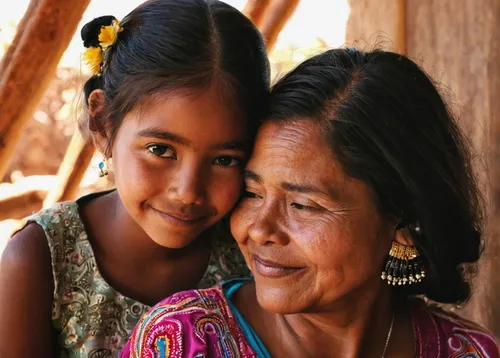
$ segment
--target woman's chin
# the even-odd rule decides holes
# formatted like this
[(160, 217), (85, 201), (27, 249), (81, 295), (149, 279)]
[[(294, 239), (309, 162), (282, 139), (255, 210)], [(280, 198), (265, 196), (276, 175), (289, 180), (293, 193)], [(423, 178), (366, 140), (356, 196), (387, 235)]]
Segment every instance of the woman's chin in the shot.
[(304, 303), (304, 299), (297, 299), (301, 296), (294, 292), (292, 292), (292, 289), (286, 289), (266, 287), (259, 287), (257, 283), (256, 288), (256, 294), (257, 300), (261, 308), (269, 312), (280, 314), (294, 314), (302, 312), (307, 309), (308, 305)]

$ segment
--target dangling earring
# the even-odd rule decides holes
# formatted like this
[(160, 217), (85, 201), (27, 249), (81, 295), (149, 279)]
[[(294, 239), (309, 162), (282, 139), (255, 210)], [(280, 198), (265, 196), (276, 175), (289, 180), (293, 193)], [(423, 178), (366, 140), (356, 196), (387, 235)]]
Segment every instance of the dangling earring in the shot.
[[(425, 276), (425, 271), (419, 254), (414, 246), (406, 246), (393, 241), (385, 268), (381, 276), (382, 280), (387, 280), (388, 284), (396, 285), (410, 285), (416, 283), (420, 283)], [(421, 228), (417, 227), (415, 231), (419, 232)]]
[(103, 177), (108, 175), (108, 171), (106, 167), (106, 159), (102, 158), (104, 159), (100, 162), (99, 162), (98, 166), (100, 170), (99, 175), (99, 177)]

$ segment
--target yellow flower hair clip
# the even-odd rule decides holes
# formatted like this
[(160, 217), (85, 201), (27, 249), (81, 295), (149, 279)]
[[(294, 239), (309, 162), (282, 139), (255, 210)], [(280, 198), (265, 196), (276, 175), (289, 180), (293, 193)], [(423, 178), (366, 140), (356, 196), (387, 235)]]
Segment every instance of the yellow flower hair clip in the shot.
[(104, 50), (110, 47), (116, 43), (119, 33), (124, 30), (120, 26), (120, 22), (115, 19), (111, 25), (102, 27), (100, 32), (98, 38), (100, 45), (100, 47)]
[(87, 48), (83, 55), (83, 60), (94, 75), (102, 74), (102, 67), (104, 59), (104, 52), (116, 43), (119, 33), (124, 30), (120, 26), (120, 22), (112, 16), (104, 16), (95, 19), (82, 28), (81, 34), (84, 45)]

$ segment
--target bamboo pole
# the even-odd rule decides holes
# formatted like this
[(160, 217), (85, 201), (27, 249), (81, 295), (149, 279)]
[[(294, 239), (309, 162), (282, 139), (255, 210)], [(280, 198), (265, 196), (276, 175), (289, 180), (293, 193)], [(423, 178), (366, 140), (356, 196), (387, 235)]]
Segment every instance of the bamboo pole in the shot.
[(270, 1), (268, 0), (248, 0), (245, 6), (242, 11), (245, 15), (251, 19), (255, 26), (259, 27), (265, 12), (269, 5)]
[(92, 141), (83, 139), (77, 129), (72, 138), (59, 169), (57, 176), (57, 183), (47, 196), (43, 204), (44, 207), (49, 207), (58, 202), (74, 199), (76, 195), (82, 179), (90, 163), (95, 151), (95, 148)]
[(271, 53), (277, 40), (279, 34), (293, 14), (298, 6), (299, 0), (272, 0), (270, 4), (267, 8), (264, 14), (261, 22), (259, 28), (264, 38), (266, 44), (267, 52)]
[(18, 29), (14, 42), (16, 46), (5, 72), (1, 72), (0, 83), (0, 178), (4, 176), (11, 156), (22, 134), (25, 125), (33, 113), (55, 72), (59, 61), (75, 32), (80, 19), (90, 0), (41, 0), (31, 18), (24, 23), (24, 27)]
[[(12, 59), (15, 52), (18, 47), (21, 37), (22, 36), (16, 36), (13, 41), (9, 46), (6, 52), (3, 56), (0, 62), (0, 74), (5, 73)], [(25, 29), (28, 23), (32, 18), (35, 14), (39, 4), (40, 4), (40, 0), (31, 0), (27, 9), (22, 19), (18, 25), (17, 24), (17, 29)]]

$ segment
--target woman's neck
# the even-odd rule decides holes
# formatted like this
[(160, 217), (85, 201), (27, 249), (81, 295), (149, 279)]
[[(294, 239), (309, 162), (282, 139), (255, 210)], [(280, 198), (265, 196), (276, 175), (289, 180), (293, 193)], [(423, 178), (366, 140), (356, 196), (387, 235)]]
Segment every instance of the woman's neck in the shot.
[(249, 318), (251, 324), (261, 338), (273, 357), (299, 356), (304, 357), (353, 357), (380, 358), (384, 351), (393, 315), (394, 319), (393, 328), (385, 357), (412, 357), (414, 346), (411, 325), (404, 308), (391, 304), (391, 289), (382, 283), (377, 287), (363, 288), (339, 300), (333, 305), (319, 312), (284, 315), (264, 311), (258, 304), (253, 290), (253, 303), (257, 308), (254, 316), (249, 312), (243, 315)]

